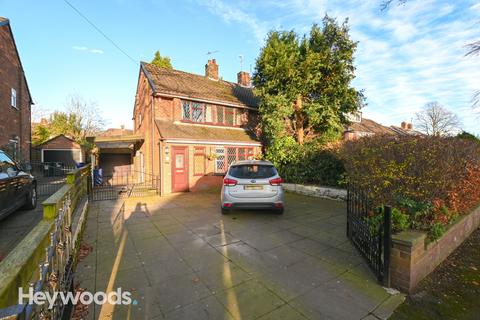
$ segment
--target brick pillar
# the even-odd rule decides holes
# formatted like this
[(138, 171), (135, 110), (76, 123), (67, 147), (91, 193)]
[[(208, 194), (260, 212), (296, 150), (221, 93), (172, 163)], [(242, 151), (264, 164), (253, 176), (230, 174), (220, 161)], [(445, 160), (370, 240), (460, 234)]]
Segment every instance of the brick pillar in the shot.
[(390, 257), (390, 268), (391, 286), (403, 292), (411, 292), (422, 278), (416, 267), (416, 263), (425, 252), (425, 241), (426, 235), (424, 232), (412, 231), (392, 235), (392, 245)]

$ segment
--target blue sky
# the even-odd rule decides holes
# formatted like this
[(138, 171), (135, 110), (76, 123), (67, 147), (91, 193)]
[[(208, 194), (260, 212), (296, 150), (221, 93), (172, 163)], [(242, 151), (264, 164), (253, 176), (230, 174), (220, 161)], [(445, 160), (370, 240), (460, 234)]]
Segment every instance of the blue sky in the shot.
[[(355, 63), (357, 78), (353, 84), (359, 89), (365, 89), (368, 105), (363, 111), (365, 116), (387, 125), (408, 121), (429, 101), (437, 101), (459, 115), (465, 129), (480, 134), (479, 117), (473, 113), (470, 100), (474, 91), (480, 89), (480, 57), (464, 57), (467, 43), (480, 39), (480, 1), (462, 0), (451, 1), (429, 0), (412, 0), (404, 6), (394, 7), (387, 12), (380, 12), (380, 0), (349, 0), (345, 1), (313, 0), (256, 1), (250, 0), (193, 0), (177, 1), (155, 0), (83, 0), (69, 0), (136, 61), (150, 61), (156, 49), (171, 57), (174, 68), (203, 75), (208, 51), (220, 51), (214, 55), (220, 66), (220, 74), (225, 80), (235, 81), (240, 67), (239, 55), (244, 55), (244, 69), (254, 68), (255, 61), (267, 33), (270, 29), (294, 29), (300, 33), (306, 33), (313, 22), (320, 22), (325, 13), (340, 19), (349, 18), (352, 38), (359, 42)], [(97, 103), (110, 127), (122, 125), (130, 126), (139, 67), (111, 44), (89, 25), (62, 0), (38, 1), (22, 0), (16, 1), (0, 0), (0, 15), (10, 19), (35, 104), (34, 111), (35, 116), (64, 107), (67, 96), (76, 93)]]

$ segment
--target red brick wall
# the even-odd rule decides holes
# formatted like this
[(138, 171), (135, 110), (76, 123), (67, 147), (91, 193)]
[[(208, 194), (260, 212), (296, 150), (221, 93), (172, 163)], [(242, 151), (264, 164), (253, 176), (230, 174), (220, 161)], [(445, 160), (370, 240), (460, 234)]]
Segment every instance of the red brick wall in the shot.
[[(9, 140), (18, 135), (20, 139), (21, 158), (30, 161), (31, 121), (31, 107), (26, 82), (25, 82), (19, 58), (16, 52), (14, 42), (12, 38), (9, 25), (0, 26), (0, 112), (2, 119), (0, 122), (0, 148), (4, 147), (9, 144)], [(11, 106), (11, 90), (13, 87), (17, 93), (17, 104), (18, 110)]]
[(62, 135), (60, 135), (47, 142), (43, 144), (38, 146), (39, 149), (79, 149), (82, 147), (77, 143), (69, 139)]
[(409, 293), (414, 292), (419, 282), (429, 274), (460, 245), (480, 224), (480, 207), (479, 207), (468, 215), (463, 217), (454, 225), (438, 240), (425, 244), (426, 234), (422, 232), (403, 232), (392, 237), (392, 245), (390, 259), (390, 270), (391, 286), (405, 292)]

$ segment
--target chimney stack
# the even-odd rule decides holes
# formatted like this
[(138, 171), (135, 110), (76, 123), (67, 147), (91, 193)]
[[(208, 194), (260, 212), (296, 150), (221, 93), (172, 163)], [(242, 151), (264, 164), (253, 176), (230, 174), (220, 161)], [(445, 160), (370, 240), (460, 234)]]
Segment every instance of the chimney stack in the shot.
[(404, 120), (401, 124), (401, 128), (403, 129), (407, 129), (407, 124)]
[(218, 72), (218, 64), (216, 63), (216, 59), (210, 59), (212, 60), (208, 60), (207, 64), (205, 66), (205, 76), (213, 80), (217, 80), (219, 79)]
[(250, 75), (249, 73), (244, 71), (241, 71), (237, 73), (237, 83), (242, 86), (249, 87), (250, 85)]
[(412, 123), (408, 123), (407, 126), (407, 130), (412, 130), (413, 128), (413, 127)]

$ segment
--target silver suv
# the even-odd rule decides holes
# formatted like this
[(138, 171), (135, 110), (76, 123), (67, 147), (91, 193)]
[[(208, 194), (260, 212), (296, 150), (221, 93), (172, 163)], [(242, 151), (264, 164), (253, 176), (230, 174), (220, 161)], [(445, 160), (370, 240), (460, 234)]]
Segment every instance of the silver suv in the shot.
[(224, 179), (221, 194), (221, 206), (222, 214), (226, 214), (233, 209), (239, 208), (252, 209), (273, 209), (279, 214), (283, 213), (284, 205), (284, 193), (281, 185), (282, 179), (278, 174), (272, 163), (268, 161), (252, 160), (234, 162), (230, 167)]

